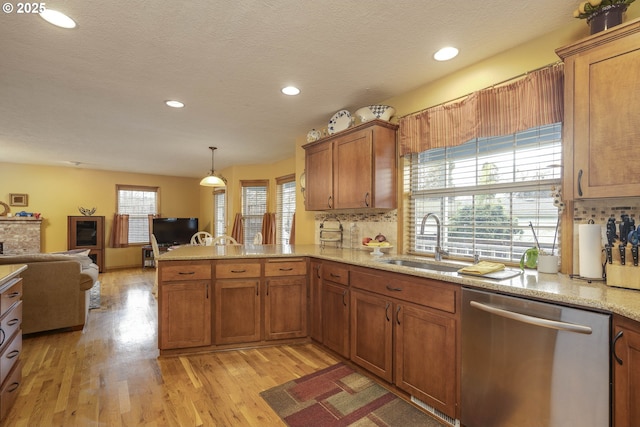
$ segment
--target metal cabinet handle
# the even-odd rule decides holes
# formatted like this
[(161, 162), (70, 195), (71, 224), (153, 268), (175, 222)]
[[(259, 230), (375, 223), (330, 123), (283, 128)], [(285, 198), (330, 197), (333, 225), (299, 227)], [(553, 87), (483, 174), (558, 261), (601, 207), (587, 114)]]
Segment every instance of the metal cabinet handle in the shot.
[(401, 306), (398, 306), (396, 310), (396, 321), (397, 325), (400, 325), (399, 312), (400, 314)]
[(207, 283), (206, 286), (206, 299), (209, 299), (209, 283)]
[(189, 272), (180, 272), (177, 274), (182, 275), (192, 275), (196, 273), (193, 271)]
[(287, 268), (279, 268), (279, 271), (291, 271), (294, 269), (291, 267)]
[(330, 276), (333, 278), (340, 278), (341, 276), (342, 275), (331, 273), (330, 272)]
[(231, 273), (245, 273), (246, 271), (246, 269), (241, 269), (243, 270), (231, 270)]
[(8, 392), (12, 392), (19, 388), (20, 384), (19, 382), (13, 382), (7, 389)]
[(9, 320), (7, 323), (8, 326), (13, 326), (20, 323), (20, 319), (16, 318)]
[(13, 292), (9, 294), (6, 297), (10, 299), (12, 299), (20, 296), (21, 295), (20, 292)]
[(12, 359), (16, 357), (20, 354), (20, 351), (18, 350), (13, 350), (5, 357), (8, 359)]
[(0, 340), (0, 345), (1, 347), (4, 343), (6, 338), (6, 334), (4, 330), (0, 328), (1, 337)]
[(333, 208), (332, 203), (332, 196), (329, 196), (328, 201), (328, 206), (329, 208)]
[(618, 332), (613, 340), (612, 345), (612, 350), (613, 356), (616, 361), (619, 365), (623, 365), (623, 360), (618, 357), (616, 353), (615, 347), (618, 340), (623, 337), (623, 332), (622, 330)]
[(321, 277), (320, 272), (321, 266), (320, 264), (316, 266), (316, 275), (319, 280)]
[(346, 306), (347, 306), (346, 300), (346, 296), (348, 291), (345, 289), (343, 293), (343, 305)]
[(368, 207), (370, 206), (370, 194), (368, 191), (365, 195), (365, 206)]
[(388, 315), (388, 310), (391, 304), (390, 302), (387, 302), (385, 309), (385, 316), (387, 321), (390, 321), (389, 314)]
[(402, 290), (402, 288), (395, 287), (389, 286), (391, 285), (386, 285), (386, 289), (390, 291), (397, 292), (403, 291)]
[(584, 195), (583, 194), (581, 186), (581, 180), (583, 175), (583, 171), (581, 168), (578, 173), (578, 183), (577, 181), (578, 187), (578, 195), (580, 196)]
[(259, 286), (257, 282), (256, 285), (256, 296), (259, 296)]
[(267, 282), (266, 285), (266, 296), (269, 296), (269, 282)]

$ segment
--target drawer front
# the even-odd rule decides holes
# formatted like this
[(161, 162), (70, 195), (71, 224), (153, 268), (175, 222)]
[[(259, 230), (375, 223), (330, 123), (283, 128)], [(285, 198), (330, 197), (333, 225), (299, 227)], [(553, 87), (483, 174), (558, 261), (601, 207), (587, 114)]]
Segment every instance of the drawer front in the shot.
[(251, 278), (260, 277), (261, 273), (261, 264), (258, 262), (221, 262), (216, 264), (215, 270), (217, 279), (222, 278), (224, 279), (229, 278)]
[(12, 369), (16, 364), (19, 360), (20, 355), (22, 350), (22, 334), (19, 330), (7, 346), (0, 356), (0, 384), (2, 384)]
[(330, 263), (324, 263), (322, 266), (322, 276), (323, 280), (327, 280), (347, 286), (348, 286), (350, 282), (349, 277), (349, 268), (345, 265), (336, 264)]
[(22, 298), (23, 291), (22, 284), (22, 279), (16, 279), (14, 283), (0, 295), (0, 315), (4, 314), (12, 305)]
[(14, 367), (13, 371), (9, 373), (5, 382), (0, 390), (0, 419), (4, 419), (13, 405), (19, 393), (22, 379), (22, 368), (20, 363), (17, 363)]
[(305, 275), (307, 270), (306, 267), (306, 262), (303, 260), (290, 260), (286, 261), (267, 261), (265, 265), (265, 276), (269, 277), (272, 276), (288, 276)]
[(19, 330), (22, 322), (22, 306), (23, 302), (19, 300), (18, 304), (14, 305), (0, 320), (0, 352), (4, 350), (15, 332)]
[(441, 283), (427, 279), (396, 274), (382, 273), (378, 275), (358, 270), (351, 273), (351, 285), (355, 287), (373, 292), (397, 299), (452, 313), (456, 313), (456, 290), (455, 286)]
[(162, 281), (174, 281), (197, 280), (211, 280), (211, 265), (209, 261), (205, 263), (196, 263), (190, 264), (182, 263), (178, 265), (160, 265), (160, 277)]

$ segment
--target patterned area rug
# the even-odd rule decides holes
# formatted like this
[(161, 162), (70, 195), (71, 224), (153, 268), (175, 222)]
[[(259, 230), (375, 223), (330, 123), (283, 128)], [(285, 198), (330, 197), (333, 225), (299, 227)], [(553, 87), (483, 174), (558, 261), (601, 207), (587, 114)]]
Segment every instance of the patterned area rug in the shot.
[(90, 295), (90, 298), (89, 309), (96, 309), (101, 307), (101, 285), (100, 281), (96, 281), (93, 286), (89, 291)]
[(365, 376), (355, 372), (349, 367), (341, 363), (262, 392), (261, 396), (289, 427), (376, 426), (384, 427), (407, 426), (445, 427), (440, 423)]

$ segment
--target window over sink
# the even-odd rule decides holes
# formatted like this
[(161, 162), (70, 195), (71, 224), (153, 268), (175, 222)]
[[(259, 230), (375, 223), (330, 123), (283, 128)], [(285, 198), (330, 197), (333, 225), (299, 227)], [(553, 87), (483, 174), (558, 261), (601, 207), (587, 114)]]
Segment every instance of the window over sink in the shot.
[(525, 250), (535, 245), (530, 223), (534, 226), (541, 248), (550, 250), (553, 245), (557, 248), (558, 209), (554, 204), (553, 189), (560, 186), (562, 157), (561, 139), (562, 131), (561, 122), (537, 127), (506, 136), (477, 138), (458, 146), (433, 149), (405, 156), (405, 180), (409, 218), (408, 236), (409, 252), (416, 254), (433, 254), (436, 244), (436, 226), (434, 221), (428, 220), (421, 235), (422, 218), (429, 213), (436, 213), (442, 220), (442, 246), (452, 257), (471, 258), (476, 254), (485, 259), (492, 259), (504, 262), (518, 262)]

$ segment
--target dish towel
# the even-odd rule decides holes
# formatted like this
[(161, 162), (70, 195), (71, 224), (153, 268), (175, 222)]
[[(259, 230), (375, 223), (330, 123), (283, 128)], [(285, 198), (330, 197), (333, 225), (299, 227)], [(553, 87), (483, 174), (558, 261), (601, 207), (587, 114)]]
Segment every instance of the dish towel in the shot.
[(485, 261), (480, 262), (463, 268), (458, 271), (460, 272), (469, 274), (482, 275), (495, 272), (500, 271), (505, 269), (505, 264), (493, 262)]

